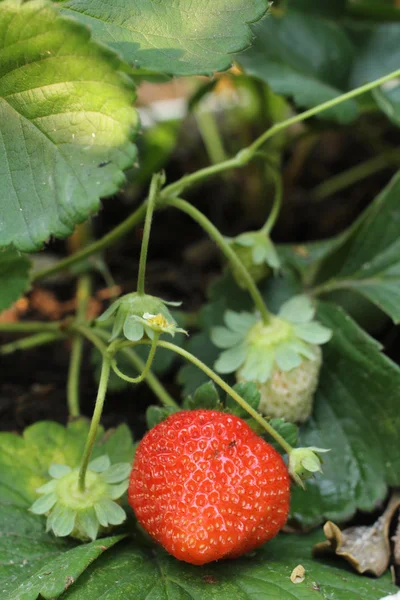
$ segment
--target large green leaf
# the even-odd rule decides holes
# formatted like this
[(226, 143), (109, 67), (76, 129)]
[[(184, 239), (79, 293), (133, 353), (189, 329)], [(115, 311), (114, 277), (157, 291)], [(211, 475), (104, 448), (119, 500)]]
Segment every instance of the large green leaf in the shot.
[[(11, 433), (0, 433), (0, 501), (8, 502), (20, 507), (28, 507), (37, 497), (35, 490), (50, 479), (48, 470), (51, 463), (66, 464), (73, 468), (79, 466), (89, 429), (89, 422), (85, 419), (80, 419), (71, 423), (66, 427), (54, 422), (39, 422), (27, 428), (22, 436)], [(106, 433), (100, 428), (93, 454), (94, 459), (100, 455), (107, 454), (110, 458), (112, 463), (125, 462), (131, 462), (134, 450), (131, 435), (127, 426), (121, 425), (116, 430), (112, 430)], [(18, 477), (14, 476), (18, 470)]]
[[(292, 97), (299, 106), (308, 108), (337, 97), (346, 91), (354, 51), (353, 46), (342, 27), (335, 23), (307, 13), (289, 9), (288, 13), (271, 15), (253, 27), (256, 38), (251, 48), (236, 58), (248, 74), (253, 75), (267, 82), (276, 93)], [(351, 121), (356, 117), (358, 112), (356, 104), (353, 100), (349, 100), (321, 113), (321, 117), (332, 118), (344, 123)]]
[(363, 295), (391, 317), (396, 323), (400, 322), (400, 206), (399, 202), (400, 186), (400, 171), (376, 199), (366, 212), (364, 218), (348, 240), (345, 249), (345, 257), (342, 251), (340, 267), (335, 269), (331, 279), (325, 285), (327, 290), (343, 289), (352, 290)]
[(45, 0), (34, 0), (24, 3), (20, 0), (6, 0), (0, 3), (0, 174), (2, 184), (0, 190), (0, 246), (12, 243), (19, 249), (31, 251), (39, 247), (51, 235), (65, 237), (71, 233), (75, 224), (81, 222), (99, 208), (99, 199), (115, 192), (123, 180), (122, 170), (132, 163), (135, 155), (135, 148), (130, 140), (136, 127), (136, 114), (132, 106), (134, 91), (132, 80), (122, 71), (124, 67), (117, 55), (92, 41), (88, 29), (70, 19), (61, 18), (58, 10)]
[(65, 592), (78, 578), (84, 570), (106, 550), (122, 539), (122, 535), (100, 539), (89, 544), (78, 546), (69, 541), (62, 541), (45, 532), (44, 519), (30, 514), (26, 510), (6, 504), (0, 504), (0, 518), (2, 535), (0, 539), (0, 552), (2, 559), (0, 567), (0, 589), (1, 597), (7, 600), (35, 600), (39, 598), (50, 600), (57, 598)]
[(332, 451), (324, 456), (323, 474), (308, 482), (306, 493), (298, 488), (294, 489), (292, 499), (292, 517), (307, 526), (315, 525), (328, 518), (336, 522), (350, 518), (358, 510), (372, 511), (385, 497), (388, 485), (400, 485), (400, 447), (399, 443), (400, 415), (398, 408), (398, 397), (400, 386), (400, 368), (382, 354), (378, 343), (357, 326), (343, 310), (328, 304), (321, 304), (318, 316), (320, 320), (334, 332), (333, 338), (324, 348), (324, 359), (312, 417), (300, 430), (300, 446), (308, 445), (328, 448)]
[(0, 253), (0, 312), (7, 308), (21, 296), (29, 287), (29, 273), (31, 266), (30, 260), (12, 248), (8, 248)]
[[(344, 564), (339, 561), (321, 562), (311, 558), (311, 547), (322, 536), (315, 535), (302, 537), (281, 535), (253, 555), (233, 561), (223, 561), (200, 567), (195, 567), (176, 560), (161, 550), (141, 549), (132, 542), (121, 543), (111, 552), (104, 555), (78, 579), (77, 583), (65, 594), (65, 600), (120, 600), (131, 598), (138, 600), (321, 600), (378, 600), (395, 589), (388, 575), (378, 580), (365, 578), (343, 569)], [(290, 576), (293, 570), (300, 563), (306, 570), (305, 580), (298, 584), (291, 583)]]
[(129, 0), (119, 2), (96, 0), (67, 0), (62, 3), (64, 13), (75, 16), (82, 22), (90, 26), (96, 39), (113, 47), (128, 61), (149, 69), (176, 75), (208, 74), (229, 68), (232, 61), (231, 54), (242, 50), (250, 44), (252, 36), (249, 24), (260, 19), (267, 9), (269, 3), (265, 0), (215, 0), (211, 3), (207, 0)]

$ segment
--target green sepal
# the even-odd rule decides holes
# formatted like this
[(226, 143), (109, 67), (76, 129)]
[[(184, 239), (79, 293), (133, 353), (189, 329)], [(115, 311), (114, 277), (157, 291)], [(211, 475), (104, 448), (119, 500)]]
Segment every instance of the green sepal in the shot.
[(208, 381), (197, 388), (192, 396), (188, 396), (183, 403), (183, 407), (192, 410), (200, 409), (221, 410), (222, 406), (218, 391), (215, 385), (212, 381)]
[(169, 416), (177, 411), (177, 409), (173, 407), (164, 407), (152, 405), (147, 408), (146, 413), (146, 423), (149, 430), (151, 429), (163, 421)]

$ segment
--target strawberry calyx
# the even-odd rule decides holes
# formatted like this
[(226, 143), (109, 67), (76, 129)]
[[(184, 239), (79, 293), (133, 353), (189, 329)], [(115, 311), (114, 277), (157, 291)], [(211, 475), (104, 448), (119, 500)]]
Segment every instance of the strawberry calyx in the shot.
[(121, 524), (126, 518), (125, 512), (116, 501), (127, 491), (131, 467), (130, 463), (117, 463), (112, 466), (108, 456), (104, 455), (91, 462), (86, 473), (85, 484), (85, 490), (81, 490), (79, 484), (79, 468), (72, 468), (66, 465), (52, 464), (49, 469), (51, 480), (36, 490), (40, 496), (30, 508), (31, 512), (40, 515), (47, 515), (46, 531), (52, 531), (58, 537), (70, 536), (83, 541), (94, 540), (101, 534), (107, 531), (110, 526)]
[(321, 465), (323, 461), (319, 454), (328, 452), (331, 450), (315, 447), (301, 447), (292, 449), (289, 455), (289, 472), (294, 481), (304, 488), (304, 481), (313, 477), (318, 472), (322, 472)]
[(284, 372), (293, 370), (300, 365), (304, 359), (315, 361), (318, 357), (315, 347), (330, 340), (332, 331), (314, 320), (315, 308), (310, 298), (304, 295), (300, 295), (292, 298), (282, 306), (277, 316), (272, 316), (269, 323), (265, 324), (254, 314), (246, 312), (238, 313), (227, 311), (224, 317), (226, 327), (215, 327), (211, 333), (211, 338), (214, 344), (223, 350), (215, 364), (216, 371), (220, 373), (231, 373), (239, 370), (241, 381), (255, 381), (262, 384), (268, 381), (276, 368)]
[(187, 333), (182, 329), (177, 327), (177, 324), (170, 311), (167, 306), (180, 306), (181, 302), (169, 302), (151, 295), (134, 292), (123, 296), (114, 302), (96, 321), (102, 322), (114, 317), (114, 322), (110, 341), (117, 339), (122, 333), (126, 339), (133, 341), (139, 341), (145, 334), (152, 340), (155, 333), (161, 334), (167, 333), (173, 336), (178, 332)]

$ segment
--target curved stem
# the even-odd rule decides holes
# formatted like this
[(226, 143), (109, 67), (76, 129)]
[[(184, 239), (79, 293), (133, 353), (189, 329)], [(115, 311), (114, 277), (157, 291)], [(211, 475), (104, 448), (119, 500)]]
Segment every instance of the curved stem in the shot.
[(31, 335), (0, 346), (0, 355), (10, 354), (16, 351), (22, 350), (26, 350), (40, 346), (53, 343), (54, 342), (64, 338), (64, 335), (60, 332), (45, 332), (47, 331)]
[(140, 295), (144, 295), (145, 291), (145, 276), (147, 257), (153, 214), (159, 191), (163, 181), (164, 176), (160, 174), (155, 174), (152, 178), (150, 187), (144, 228), (140, 256), (137, 291)]
[(282, 203), (283, 192), (283, 188), (281, 178), (277, 171), (271, 167), (270, 171), (273, 177), (275, 184), (275, 195), (273, 204), (272, 209), (264, 225), (261, 230), (265, 234), (269, 235), (274, 226), (279, 215)]
[[(67, 384), (67, 403), (70, 417), (77, 417), (80, 415), (79, 392), (79, 381), (83, 351), (83, 347), (84, 339), (80, 333), (75, 333), (72, 339), (72, 344), (68, 375)], [(76, 298), (78, 306), (76, 316), (78, 321), (85, 319), (91, 291), (91, 279), (88, 274), (84, 274), (79, 278), (77, 286)]]
[(52, 266), (34, 273), (32, 279), (34, 281), (40, 280), (52, 275), (60, 271), (68, 268), (90, 256), (99, 252), (111, 246), (122, 237), (127, 234), (137, 225), (142, 222), (146, 212), (146, 203), (145, 202), (116, 227), (100, 239), (88, 245), (84, 248), (73, 254), (61, 260)]
[[(305, 120), (339, 104), (345, 101), (356, 97), (375, 88), (392, 79), (400, 76), (400, 69), (357, 88), (283, 121), (277, 123), (261, 135), (249, 146), (241, 151), (234, 157), (220, 163), (199, 170), (183, 177), (179, 180), (167, 186), (161, 191), (159, 196), (160, 200), (166, 200), (170, 197), (179, 195), (187, 188), (203, 180), (228, 170), (243, 167), (254, 158), (258, 150), (265, 142), (276, 134), (290, 126)], [(128, 233), (135, 226), (142, 221), (146, 210), (144, 202), (138, 209), (119, 225), (105, 236), (76, 253), (60, 261), (52, 267), (36, 272), (32, 280), (37, 280), (53, 274), (71, 266), (93, 254), (110, 246), (117, 240)]]
[[(179, 408), (178, 404), (167, 391), (156, 376), (150, 370), (147, 374), (145, 379), (147, 384), (159, 400), (163, 406), (171, 406), (175, 408)], [(103, 356), (107, 350), (107, 346), (104, 342), (108, 341), (109, 334), (107, 332), (100, 329), (93, 330), (84, 326), (78, 326), (75, 328), (92, 343), (99, 351)], [(135, 369), (139, 372), (143, 371), (146, 363), (135, 353), (133, 349), (125, 348), (120, 351), (125, 359), (131, 363)]]
[[(210, 368), (200, 360), (189, 352), (169, 342), (159, 341), (158, 346), (168, 349), (180, 355), (200, 369), (237, 402), (246, 412), (252, 416), (283, 449), (289, 454), (293, 449), (291, 445), (254, 409), (230, 386)], [(138, 342), (121, 342), (121, 347), (136, 344), (149, 343), (149, 340), (141, 340)]]
[[(157, 344), (159, 339), (159, 335), (160, 334), (156, 333), (151, 343), (150, 351), (145, 365), (141, 373), (138, 377), (134, 378), (128, 376), (123, 373), (118, 367), (114, 358), (112, 361), (111, 366), (113, 370), (119, 377), (128, 382), (136, 384), (141, 382), (145, 379), (149, 372), (157, 349)], [(118, 351), (118, 344), (116, 344), (113, 350), (116, 354)]]
[(253, 300), (255, 305), (259, 311), (264, 324), (268, 324), (270, 320), (270, 315), (261, 294), (247, 269), (243, 264), (235, 252), (220, 232), (203, 213), (185, 200), (178, 198), (172, 198), (167, 201), (167, 205), (178, 209), (186, 213), (202, 227), (215, 242), (231, 264), (240, 274), (246, 284), (247, 289)]
[(79, 490), (83, 493), (85, 490), (85, 478), (88, 466), (96, 438), (104, 404), (110, 372), (111, 360), (106, 353), (103, 358), (102, 368), (95, 407), (85, 447), (79, 472)]

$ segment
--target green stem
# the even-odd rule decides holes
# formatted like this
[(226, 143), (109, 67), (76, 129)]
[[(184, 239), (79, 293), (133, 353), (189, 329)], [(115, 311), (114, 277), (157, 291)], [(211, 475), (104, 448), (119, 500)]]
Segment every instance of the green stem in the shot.
[[(118, 367), (114, 358), (111, 364), (113, 370), (119, 377), (128, 382), (136, 384), (142, 382), (147, 376), (150, 370), (157, 348), (157, 344), (159, 339), (159, 335), (160, 334), (156, 333), (151, 343), (150, 351), (144, 368), (139, 376), (135, 378), (130, 377), (124, 374)], [(116, 354), (118, 351), (118, 342), (113, 348), (113, 352)], [(111, 346), (110, 351), (111, 353)]]
[(19, 339), (4, 345), (0, 347), (0, 355), (10, 354), (16, 351), (22, 350), (26, 350), (40, 346), (53, 343), (54, 342), (64, 338), (63, 334), (60, 332), (52, 332), (43, 332)]
[(73, 254), (61, 260), (54, 265), (45, 269), (36, 272), (33, 276), (33, 281), (43, 279), (60, 271), (68, 268), (82, 261), (86, 258), (103, 250), (111, 246), (122, 237), (126, 235), (136, 226), (143, 221), (144, 216), (146, 212), (146, 203), (143, 203), (139, 208), (134, 211), (131, 215), (116, 227), (100, 239), (88, 245), (84, 248)]
[[(146, 376), (146, 383), (164, 406), (172, 406), (179, 409), (179, 406), (167, 391), (156, 376), (150, 370)], [(107, 342), (110, 334), (100, 329), (93, 330), (84, 326), (77, 326), (76, 328), (84, 336), (99, 350), (103, 356), (107, 350), (107, 346), (102, 340)], [(132, 364), (135, 369), (139, 372), (143, 371), (146, 363), (131, 349), (125, 348), (121, 350), (121, 352), (125, 359)]]
[[(192, 363), (202, 371), (228, 394), (249, 414), (259, 423), (276, 442), (280, 444), (283, 449), (289, 454), (293, 449), (291, 445), (254, 409), (230, 386), (219, 376), (211, 369), (200, 360), (189, 352), (169, 342), (159, 341), (157, 346), (173, 351)], [(148, 344), (149, 340), (141, 340), (138, 342), (121, 342), (121, 347), (136, 344)]]
[(79, 490), (83, 493), (85, 490), (85, 479), (88, 466), (96, 438), (104, 404), (110, 372), (111, 358), (104, 354), (101, 373), (95, 407), (83, 455), (79, 473)]
[[(400, 76), (400, 69), (364, 85), (358, 87), (348, 92), (292, 117), (274, 125), (253, 142), (246, 150), (252, 155), (270, 138), (277, 133), (290, 126), (298, 123), (318, 114), (339, 104), (347, 100), (354, 98), (375, 88), (383, 84), (392, 79)], [(165, 187), (165, 192), (168, 190)]]
[(225, 151), (221, 137), (213, 115), (210, 111), (200, 108), (195, 111), (195, 115), (198, 127), (209, 157), (212, 164), (217, 164), (221, 162), (226, 161), (228, 157)]
[[(67, 384), (67, 403), (70, 417), (78, 417), (80, 414), (79, 389), (79, 382), (81, 367), (83, 352), (83, 347), (84, 339), (80, 333), (73, 334)], [(85, 321), (89, 299), (91, 292), (91, 279), (88, 274), (84, 274), (78, 280), (76, 296), (77, 304), (77, 310), (76, 317), (77, 321)]]
[(268, 324), (270, 320), (270, 316), (261, 294), (247, 269), (243, 264), (235, 252), (220, 232), (202, 212), (189, 203), (182, 199), (178, 198), (172, 198), (167, 201), (167, 205), (178, 209), (186, 213), (202, 227), (215, 242), (231, 264), (240, 274), (253, 300), (255, 305), (259, 311), (264, 323)]
[(400, 160), (400, 149), (393, 149), (370, 159), (347, 170), (334, 176), (315, 187), (312, 192), (312, 196), (315, 201), (320, 201), (374, 174), (386, 168), (397, 165)]
[(273, 168), (271, 168), (270, 171), (273, 177), (275, 184), (275, 195), (273, 204), (271, 212), (261, 230), (261, 231), (267, 235), (269, 235), (274, 226), (279, 215), (282, 203), (283, 191), (282, 183), (281, 178), (278, 172)]
[[(258, 138), (248, 147), (242, 150), (234, 157), (220, 163), (199, 170), (191, 174), (184, 176), (179, 180), (167, 186), (161, 191), (159, 196), (160, 200), (165, 200), (172, 196), (178, 195), (187, 188), (198, 183), (203, 180), (228, 170), (242, 167), (252, 160), (258, 150), (265, 142), (276, 134), (290, 126), (305, 120), (339, 104), (344, 101), (351, 99), (371, 90), (396, 77), (400, 77), (400, 69), (319, 105), (274, 125)], [(60, 261), (52, 267), (39, 271), (34, 275), (33, 279), (37, 280), (53, 274), (71, 266), (93, 254), (110, 246), (117, 240), (131, 231), (143, 218), (146, 209), (144, 203), (124, 221), (105, 236), (76, 253)]]
[(147, 204), (147, 208), (140, 256), (137, 290), (140, 295), (144, 295), (145, 291), (145, 277), (147, 257), (153, 214), (157, 199), (164, 177), (163, 175), (155, 174), (152, 178), (150, 186), (150, 190)]
[(0, 333), (29, 333), (50, 331), (54, 332), (56, 331), (60, 331), (61, 324), (59, 321), (55, 322), (47, 323), (39, 321), (26, 321), (28, 322), (7, 323), (9, 322), (0, 323)]

